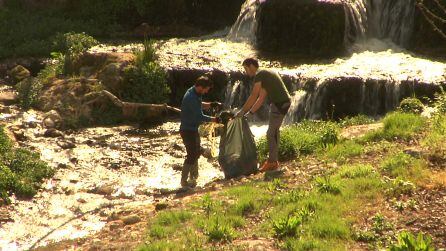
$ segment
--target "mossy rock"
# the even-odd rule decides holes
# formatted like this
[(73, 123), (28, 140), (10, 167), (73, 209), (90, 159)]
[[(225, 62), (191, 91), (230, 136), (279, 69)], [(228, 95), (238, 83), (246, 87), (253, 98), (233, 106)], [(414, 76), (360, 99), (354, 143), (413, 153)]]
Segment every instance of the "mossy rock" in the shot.
[(9, 76), (11, 80), (10, 82), (13, 86), (14, 85), (30, 77), (31, 75), (30, 71), (24, 67), (20, 65), (18, 65), (12, 69), (8, 72), (8, 76)]

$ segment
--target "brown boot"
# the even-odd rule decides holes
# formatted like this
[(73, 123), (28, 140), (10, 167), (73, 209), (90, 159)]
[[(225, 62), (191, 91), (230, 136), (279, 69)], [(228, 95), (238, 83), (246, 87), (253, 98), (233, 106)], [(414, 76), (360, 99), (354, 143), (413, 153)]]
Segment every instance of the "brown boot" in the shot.
[(279, 164), (278, 161), (273, 162), (265, 161), (264, 163), (259, 170), (261, 172), (271, 171), (276, 170), (279, 168)]

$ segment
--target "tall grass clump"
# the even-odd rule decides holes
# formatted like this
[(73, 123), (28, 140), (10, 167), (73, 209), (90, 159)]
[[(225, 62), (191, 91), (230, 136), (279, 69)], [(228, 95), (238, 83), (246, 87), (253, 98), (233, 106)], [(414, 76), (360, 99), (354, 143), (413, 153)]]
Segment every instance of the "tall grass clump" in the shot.
[[(325, 148), (331, 145), (335, 145), (339, 139), (339, 126), (335, 123), (331, 122), (311, 121), (304, 121), (298, 124), (284, 128), (280, 133), (279, 160), (283, 161), (292, 159), (299, 156), (314, 153), (316, 150)], [(268, 146), (266, 138), (261, 138), (258, 143), (259, 158), (262, 160), (266, 159), (268, 152)]]
[(366, 134), (361, 140), (368, 141), (391, 140), (399, 139), (403, 140), (407, 140), (413, 137), (415, 133), (419, 132), (422, 129), (426, 122), (425, 118), (424, 118), (417, 114), (409, 113), (394, 112), (387, 115), (382, 121), (384, 126), (380, 129)]

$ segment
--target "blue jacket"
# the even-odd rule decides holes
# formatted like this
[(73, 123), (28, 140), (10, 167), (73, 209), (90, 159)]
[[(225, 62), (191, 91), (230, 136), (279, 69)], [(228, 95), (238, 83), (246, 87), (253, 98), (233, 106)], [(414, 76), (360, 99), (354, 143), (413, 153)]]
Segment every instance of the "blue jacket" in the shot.
[(183, 98), (181, 106), (181, 121), (180, 130), (185, 131), (198, 131), (198, 126), (204, 122), (211, 122), (212, 118), (203, 114), (202, 105), (202, 100), (201, 96), (195, 91), (195, 87), (193, 86), (188, 89)]

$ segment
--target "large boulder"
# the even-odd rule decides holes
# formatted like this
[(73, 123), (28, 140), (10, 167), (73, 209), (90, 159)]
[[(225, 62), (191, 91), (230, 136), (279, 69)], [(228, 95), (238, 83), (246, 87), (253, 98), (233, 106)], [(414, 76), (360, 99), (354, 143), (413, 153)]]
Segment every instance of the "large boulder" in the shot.
[(98, 78), (107, 90), (109, 90), (114, 93), (119, 93), (121, 90), (123, 82), (123, 65), (119, 63), (111, 63), (107, 65), (98, 73)]
[(31, 75), (30, 71), (24, 67), (20, 65), (18, 65), (12, 69), (8, 72), (8, 76), (11, 84), (14, 85), (30, 77)]

